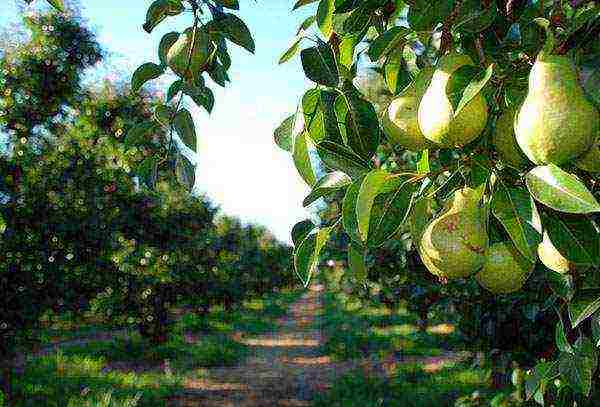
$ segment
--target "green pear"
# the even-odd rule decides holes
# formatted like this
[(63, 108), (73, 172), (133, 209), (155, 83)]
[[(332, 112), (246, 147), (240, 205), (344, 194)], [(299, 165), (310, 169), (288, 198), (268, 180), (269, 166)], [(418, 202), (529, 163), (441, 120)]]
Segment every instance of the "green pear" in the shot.
[(506, 294), (520, 290), (528, 277), (533, 270), (534, 264), (529, 261), (520, 253), (511, 242), (501, 242), (490, 245), (486, 253), (485, 262), (481, 271), (475, 277), (481, 286), (495, 294)]
[(483, 210), (479, 207), (480, 196), (479, 192), (470, 188), (464, 188), (455, 192), (453, 196), (446, 204), (441, 214), (427, 225), (419, 241), (418, 250), (425, 265), (431, 273), (443, 278), (457, 278), (466, 277), (476, 272), (483, 266), (488, 245), (488, 237), (486, 231)]
[(538, 246), (537, 250), (540, 261), (548, 268), (559, 273), (566, 274), (572, 268), (572, 264), (558, 251), (550, 239), (548, 234), (544, 232), (541, 243)]
[(509, 108), (500, 115), (497, 121), (493, 135), (492, 141), (496, 150), (499, 154), (502, 160), (507, 164), (518, 169), (526, 166), (528, 162), (527, 158), (523, 153), (517, 144), (514, 132), (514, 120), (516, 109), (514, 108)]
[(579, 168), (585, 171), (593, 173), (600, 172), (600, 138), (598, 138), (590, 150), (585, 153), (581, 156), (575, 161), (575, 165)]
[[(190, 73), (194, 73), (200, 71), (211, 59), (216, 49), (214, 45), (210, 40), (208, 32), (200, 28), (196, 29), (194, 38), (193, 34), (194, 30), (190, 27), (184, 31), (168, 50), (167, 55), (167, 63), (173, 71), (183, 77), (190, 77)], [(190, 48), (192, 48), (192, 40), (194, 41), (193, 52), (190, 61)], [(190, 64), (188, 73), (188, 61)]]
[(428, 83), (431, 79), (434, 71), (430, 68), (424, 68), (413, 82), (394, 99), (390, 103), (382, 118), (382, 124), (384, 131), (391, 143), (398, 145), (410, 151), (421, 151), (434, 146), (434, 144), (423, 136), (418, 124), (418, 120), (417, 116), (419, 104)]
[(537, 165), (543, 165), (551, 163), (558, 165), (566, 163), (585, 153), (592, 145), (600, 124), (599, 114), (595, 107), (587, 100), (578, 81), (575, 67), (567, 56), (551, 55), (541, 52), (538, 56), (530, 72), (528, 94), (517, 115), (515, 122), (515, 133), (518, 144), (527, 157)]
[(418, 109), (418, 123), (424, 137), (435, 143), (447, 148), (461, 147), (472, 141), (480, 135), (486, 125), (488, 114), (488, 107), (484, 97), (480, 93), (476, 96), (456, 115), (446, 92), (446, 88), (452, 74), (461, 67), (467, 65), (474, 65), (470, 57), (466, 55), (455, 53), (450, 53), (440, 59), (429, 85), (423, 96)]

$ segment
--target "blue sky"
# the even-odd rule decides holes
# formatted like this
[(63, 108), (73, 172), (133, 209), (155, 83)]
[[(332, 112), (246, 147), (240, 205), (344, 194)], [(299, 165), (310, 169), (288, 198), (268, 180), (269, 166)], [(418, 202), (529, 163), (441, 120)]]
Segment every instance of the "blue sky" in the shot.
[[(233, 64), (230, 73), (232, 81), (226, 89), (213, 85), (217, 105), (210, 116), (197, 108), (192, 110), (197, 126), (199, 163), (197, 169), (197, 187), (219, 205), (226, 214), (237, 216), (243, 220), (263, 224), (273, 231), (278, 238), (289, 241), (291, 226), (310, 215), (300, 205), (309, 189), (298, 176), (288, 154), (278, 149), (272, 141), (272, 130), (288, 115), (293, 112), (301, 95), (310, 85), (303, 75), (299, 59), (295, 59), (282, 66), (277, 65), (278, 58), (294, 38), (298, 24), (314, 10), (310, 7), (290, 13), (295, 0), (240, 0), (241, 6), (239, 13), (252, 31), (256, 44), (256, 53), (252, 55), (235, 45), (231, 46)], [(150, 0), (81, 0), (81, 13), (97, 33), (99, 41), (110, 54), (109, 62), (125, 75), (130, 75), (137, 66), (148, 61), (158, 62), (157, 45), (164, 33), (175, 30), (181, 31), (191, 24), (189, 16), (164, 21), (150, 36), (141, 29)], [(2, 6), (1, 25), (17, 18), (17, 0), (4, 0), (10, 4)], [(166, 91), (169, 81), (161, 87)]]

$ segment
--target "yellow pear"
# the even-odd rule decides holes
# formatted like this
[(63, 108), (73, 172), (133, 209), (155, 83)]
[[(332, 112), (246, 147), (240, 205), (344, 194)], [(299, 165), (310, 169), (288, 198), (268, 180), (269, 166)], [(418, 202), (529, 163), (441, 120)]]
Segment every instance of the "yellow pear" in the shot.
[(548, 268), (559, 273), (568, 273), (571, 268), (572, 264), (558, 251), (551, 241), (548, 234), (545, 231), (543, 235), (542, 242), (538, 246), (538, 256), (541, 262)]
[(598, 138), (589, 151), (586, 152), (575, 161), (575, 165), (579, 168), (585, 171), (593, 173), (600, 172), (600, 138)]
[[(194, 35), (194, 31), (192, 26), (183, 32), (176, 41), (169, 49), (167, 53), (167, 62), (170, 68), (176, 73), (183, 77), (189, 77), (194, 73), (200, 71), (210, 60), (216, 49), (214, 45), (210, 40), (209, 33), (200, 28), (197, 28)], [(194, 41), (193, 51), (190, 61), (190, 48), (192, 48), (192, 40)], [(188, 61), (190, 64), (188, 73)]]
[(523, 153), (517, 144), (514, 132), (514, 117), (516, 112), (516, 108), (509, 108), (501, 114), (496, 123), (495, 129), (492, 140), (495, 148), (504, 162), (509, 165), (516, 168), (522, 168), (526, 166), (528, 162), (527, 158)]
[(410, 151), (421, 151), (434, 146), (434, 144), (424, 137), (419, 127), (417, 117), (418, 107), (427, 84), (431, 78), (434, 71), (430, 68), (424, 68), (410, 85), (390, 103), (382, 118), (382, 124), (384, 131), (391, 143), (398, 145)]
[(568, 57), (559, 55), (550, 55), (540, 52), (530, 72), (528, 94), (517, 115), (515, 122), (515, 133), (518, 144), (527, 157), (537, 165), (552, 163), (559, 165), (567, 162), (581, 155), (590, 148), (600, 125), (599, 113), (593, 105), (587, 100), (579, 83), (574, 65)]
[(461, 147), (472, 141), (480, 135), (486, 125), (488, 114), (488, 108), (485, 99), (481, 93), (476, 96), (456, 115), (446, 92), (446, 87), (451, 76), (456, 70), (465, 65), (474, 65), (470, 57), (466, 55), (455, 53), (450, 53), (440, 59), (431, 81), (420, 102), (418, 112), (418, 123), (424, 137), (433, 142), (447, 148)]
[(501, 242), (490, 245), (486, 253), (485, 262), (481, 271), (475, 277), (479, 284), (488, 290), (495, 294), (505, 294), (517, 291), (521, 289), (534, 267), (534, 264), (527, 260), (514, 246), (511, 242)]
[(479, 205), (480, 197), (479, 192), (470, 188), (464, 188), (455, 192), (453, 196), (446, 204), (441, 214), (427, 225), (420, 239), (418, 248), (423, 262), (431, 273), (443, 278), (457, 278), (466, 277), (476, 272), (483, 266), (488, 245), (488, 239), (482, 210)]

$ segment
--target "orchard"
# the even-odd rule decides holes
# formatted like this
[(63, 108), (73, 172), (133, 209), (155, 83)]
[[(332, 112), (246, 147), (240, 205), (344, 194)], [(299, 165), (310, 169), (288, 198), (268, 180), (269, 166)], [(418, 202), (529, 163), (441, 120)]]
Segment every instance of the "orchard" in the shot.
[[(110, 324), (112, 331), (127, 329), (129, 354), (139, 337), (141, 350), (162, 355), (165, 395), (152, 393), (145, 384), (135, 401), (105, 397), (105, 405), (163, 405), (191, 397), (196, 406), (207, 395), (192, 393), (199, 379), (178, 365), (184, 390), (169, 392), (173, 376), (166, 366), (179, 353), (202, 359), (197, 352), (227, 324), (236, 326), (214, 340), (226, 350), (216, 356), (224, 366), (242, 344), (273, 366), (282, 366), (304, 386), (308, 376), (321, 380), (325, 371), (287, 362), (318, 355), (319, 364), (354, 358), (393, 357), (397, 366), (406, 363), (397, 354), (411, 351), (406, 337), (386, 336), (382, 320), (410, 320), (409, 338), (434, 354), (433, 332), (448, 325), (446, 345), (463, 349), (471, 365), (452, 352), (451, 362), (485, 378), (467, 387), (465, 379), (450, 380), (448, 393), (401, 398), (422, 384), (433, 394), (441, 371), (416, 358), (417, 370), (384, 377), (355, 373), (309, 392), (315, 405), (412, 405), (510, 405), (594, 406), (600, 403), (598, 359), (600, 336), (600, 3), (587, 0), (297, 0), (289, 9), (308, 13), (278, 63), (297, 64), (312, 84), (274, 133), (274, 143), (285, 152), (310, 192), (301, 204), (316, 215), (291, 228), (292, 248), (276, 239), (266, 228), (227, 216), (196, 190), (196, 161), (189, 153), (198, 143), (193, 113), (197, 107), (210, 113), (217, 102), (212, 88), (229, 86), (232, 44), (252, 54), (257, 48), (237, 0), (158, 0), (150, 2), (140, 27), (149, 35), (160, 25), (174, 28), (160, 39), (156, 60), (141, 64), (125, 83), (108, 81), (92, 87), (83, 84), (84, 72), (106, 58), (94, 34), (63, 0), (30, 1), (51, 6), (48, 10), (22, 16), (26, 39), (3, 43), (0, 58), (0, 129), (8, 138), (0, 158), (0, 359), (2, 366), (0, 404), (27, 405), (28, 400), (53, 400), (56, 405), (93, 405), (77, 387), (49, 391), (30, 377), (41, 344), (52, 320)], [(282, 344), (284, 355), (257, 350), (269, 325), (304, 330), (304, 309), (319, 331), (317, 348), (298, 358)], [(280, 382), (267, 382), (256, 405), (277, 405), (270, 397)], [(262, 326), (247, 326), (253, 307), (261, 309)], [(151, 81), (173, 78), (163, 97)], [(239, 369), (256, 369), (238, 358)], [(225, 373), (226, 379), (237, 376), (235, 367)], [(273, 310), (291, 304), (289, 314)], [(19, 359), (30, 354), (25, 369)], [(114, 388), (127, 387), (111, 378)]]

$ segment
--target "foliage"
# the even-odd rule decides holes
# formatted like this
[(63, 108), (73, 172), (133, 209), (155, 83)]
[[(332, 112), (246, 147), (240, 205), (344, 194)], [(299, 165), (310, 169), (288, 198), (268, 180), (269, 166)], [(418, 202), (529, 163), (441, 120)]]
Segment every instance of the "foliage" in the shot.
[[(348, 281), (368, 290), (369, 281), (383, 283), (382, 297), (392, 305), (397, 295), (426, 310), (429, 305), (452, 306), (458, 311), (460, 328), (467, 337), (479, 339), (473, 347), (525, 350), (526, 363), (533, 368), (527, 378), (527, 398), (539, 402), (560, 400), (564, 404), (594, 396), (593, 383), (597, 382), (597, 331), (594, 327), (599, 303), (596, 272), (600, 264), (599, 195), (597, 177), (574, 166), (572, 161), (516, 168), (496, 151), (493, 142), (496, 119), (507, 109), (518, 107), (525, 96), (530, 69), (540, 51), (567, 56), (580, 70), (586, 99), (597, 102), (593, 81), (586, 79), (597, 74), (598, 44), (590, 38), (598, 36), (598, 7), (596, 2), (452, 1), (367, 1), (363, 2), (319, 0), (315, 17), (302, 23), (299, 34), (280, 62), (285, 62), (299, 52), (305, 74), (316, 86), (305, 93), (297, 109), (276, 132), (276, 142), (290, 153), (300, 175), (331, 208), (323, 223), (303, 232), (295, 247), (296, 271), (307, 284), (318, 263), (324, 236), (348, 235)], [(537, 266), (522, 292), (495, 297), (479, 288), (474, 280), (439, 281), (421, 276), (426, 272), (416, 252), (425, 226), (438, 216), (445, 202), (457, 189), (467, 186), (479, 191), (490, 243), (508, 241)], [(458, 148), (435, 146), (420, 152), (409, 152), (386, 137), (379, 124), (390, 100), (415, 80), (419, 72), (428, 69), (450, 54), (465, 54), (474, 65), (450, 71), (442, 95), (454, 117), (467, 110), (470, 103), (483, 96), (489, 113), (485, 129), (471, 142)], [(539, 262), (536, 254), (545, 230), (561, 255), (571, 264), (569, 274), (558, 274)], [(352, 183), (339, 183), (324, 191), (321, 185), (335, 173), (348, 176)], [(517, 331), (521, 339), (516, 341), (497, 333)], [(378, 85), (360, 73), (372, 69)], [(557, 377), (562, 384), (557, 388), (549, 385)], [(419, 108), (419, 125), (424, 132), (422, 112)], [(534, 363), (538, 356), (554, 361)], [(414, 294), (421, 291), (426, 295), (415, 301)], [(548, 342), (556, 333), (556, 346)], [(375, 266), (365, 274), (366, 265)], [(298, 7), (314, 2), (299, 2)]]

